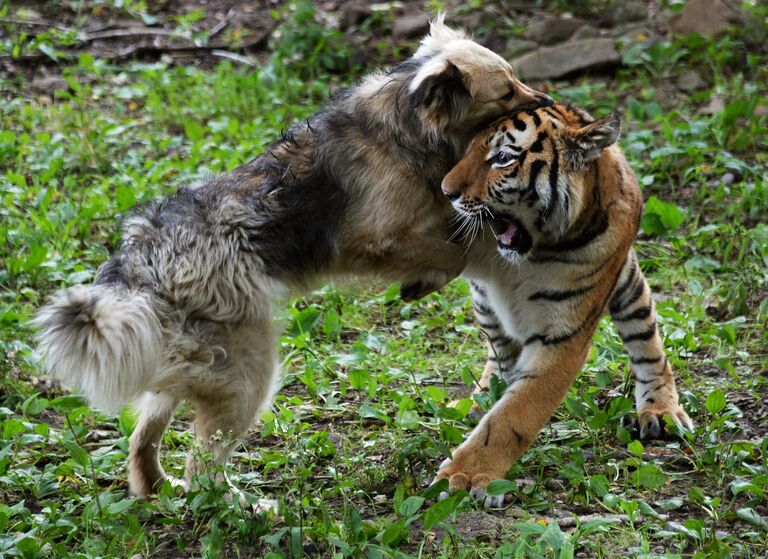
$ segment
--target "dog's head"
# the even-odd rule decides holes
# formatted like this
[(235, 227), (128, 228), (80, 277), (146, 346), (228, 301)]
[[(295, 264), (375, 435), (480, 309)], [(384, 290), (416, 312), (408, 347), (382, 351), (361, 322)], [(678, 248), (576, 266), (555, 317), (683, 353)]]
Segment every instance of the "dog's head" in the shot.
[(414, 56), (414, 60), (425, 60), (409, 84), (410, 100), (425, 126), (440, 134), (463, 131), (513, 110), (551, 104), (553, 100), (543, 93), (535, 91), (518, 80), (515, 76), (512, 66), (497, 54), (469, 39), (465, 33), (446, 27), (442, 13), (431, 23), (430, 34), (424, 38)]

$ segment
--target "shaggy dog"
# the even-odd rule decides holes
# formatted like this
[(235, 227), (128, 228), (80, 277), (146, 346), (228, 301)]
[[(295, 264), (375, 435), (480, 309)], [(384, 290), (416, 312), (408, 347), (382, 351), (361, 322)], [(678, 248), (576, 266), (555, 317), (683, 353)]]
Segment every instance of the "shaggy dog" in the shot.
[[(357, 85), (338, 94), (326, 108), (291, 130), (256, 159), (206, 183), (180, 189), (176, 194), (141, 208), (125, 221), (121, 247), (99, 271), (93, 285), (76, 286), (59, 293), (38, 313), (39, 346), (51, 373), (65, 384), (79, 388), (94, 406), (111, 412), (136, 399), (141, 416), (131, 437), (128, 471), (130, 493), (144, 497), (166, 478), (159, 460), (159, 445), (177, 406), (184, 399), (196, 406), (195, 433), (212, 452), (216, 465), (226, 462), (234, 440), (270, 402), (279, 376), (273, 334), (273, 302), (331, 278), (371, 274), (383, 280), (402, 282), (404, 297), (418, 297), (438, 288), (459, 274), (464, 266), (463, 249), (449, 242), (451, 205), (440, 193), (440, 181), (464, 152), (475, 126), (518, 107), (551, 101), (516, 80), (511, 66), (500, 57), (447, 26), (438, 18), (412, 58), (387, 73), (373, 73)], [(185, 475), (187, 486), (203, 465), (190, 454)]]

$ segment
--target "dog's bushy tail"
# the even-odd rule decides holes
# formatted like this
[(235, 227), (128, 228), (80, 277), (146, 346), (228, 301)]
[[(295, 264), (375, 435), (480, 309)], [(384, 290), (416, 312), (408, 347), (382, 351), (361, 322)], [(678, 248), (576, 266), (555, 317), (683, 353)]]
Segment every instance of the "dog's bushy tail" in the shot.
[(65, 385), (79, 389), (94, 407), (107, 412), (114, 412), (149, 388), (151, 380), (158, 368), (163, 346), (163, 332), (156, 302), (149, 293), (130, 289), (121, 284), (74, 286), (57, 294), (38, 313), (32, 323), (39, 329), (37, 336), (39, 349), (45, 360), (47, 370)]

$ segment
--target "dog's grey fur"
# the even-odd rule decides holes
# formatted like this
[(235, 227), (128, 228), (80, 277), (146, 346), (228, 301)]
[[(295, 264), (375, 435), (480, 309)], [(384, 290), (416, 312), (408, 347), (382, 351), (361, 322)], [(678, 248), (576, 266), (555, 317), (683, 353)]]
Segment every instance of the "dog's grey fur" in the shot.
[[(218, 462), (225, 462), (230, 446), (214, 435), (220, 431), (226, 440), (238, 436), (270, 401), (278, 377), (272, 329), (272, 301), (329, 278), (366, 274), (403, 282), (406, 295), (419, 296), (438, 288), (461, 272), (463, 249), (448, 242), (451, 207), (438, 190), (441, 180), (463, 152), (473, 127), (514, 107), (544, 99), (515, 79), (509, 64), (437, 20), (413, 58), (388, 73), (374, 73), (357, 86), (339, 93), (328, 107), (296, 127), (252, 161), (204, 184), (180, 189), (176, 194), (139, 209), (125, 221), (121, 248), (100, 270), (93, 286), (77, 286), (59, 293), (38, 314), (39, 345), (50, 371), (68, 385), (78, 387), (95, 406), (111, 412), (138, 398), (141, 415), (130, 442), (129, 481), (131, 493), (144, 496), (165, 478), (158, 456), (159, 443), (178, 403), (186, 399), (196, 405), (195, 431), (213, 450)], [(191, 460), (187, 469), (187, 483), (201, 466)]]

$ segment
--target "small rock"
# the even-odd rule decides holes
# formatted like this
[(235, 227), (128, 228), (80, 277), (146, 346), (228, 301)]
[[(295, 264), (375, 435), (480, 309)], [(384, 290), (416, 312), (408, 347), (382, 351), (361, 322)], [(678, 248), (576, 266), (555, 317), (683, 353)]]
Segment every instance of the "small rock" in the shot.
[(581, 28), (584, 24), (582, 20), (557, 16), (552, 16), (531, 25), (526, 35), (530, 39), (536, 41), (541, 44), (550, 45), (562, 42), (568, 40), (574, 33), (577, 29)]
[(552, 478), (545, 481), (545, 488), (551, 491), (556, 492), (561, 491), (565, 488), (563, 483), (557, 479)]
[(654, 40), (658, 38), (658, 36), (647, 23), (631, 23), (624, 25), (619, 25), (613, 28), (609, 31), (609, 35), (618, 39), (622, 39), (634, 42), (642, 43), (653, 39)]
[(396, 38), (405, 39), (413, 39), (425, 35), (429, 27), (429, 21), (426, 15), (421, 14), (415, 15), (406, 15), (398, 17), (395, 21), (393, 27), (393, 34)]
[(647, 9), (644, 3), (639, 0), (614, 0), (600, 14), (603, 22), (609, 25), (617, 25), (646, 19), (648, 15)]
[(696, 33), (706, 36), (715, 36), (720, 34), (731, 24), (739, 23), (742, 19), (739, 9), (740, 2), (736, 0), (689, 0), (685, 4), (678, 18), (671, 23), (671, 28), (675, 31), (685, 34)]
[(543, 47), (517, 58), (512, 61), (513, 66), (521, 78), (531, 80), (539, 80), (557, 78), (596, 67), (617, 64), (621, 61), (621, 57), (617, 50), (613, 39), (607, 38), (598, 38), (572, 41), (552, 47)]
[(694, 70), (684, 70), (679, 76), (676, 83), (679, 90), (686, 92), (690, 92), (704, 87), (707, 85), (698, 72)]
[(593, 26), (588, 24), (584, 24), (576, 30), (573, 34), (571, 38), (574, 40), (578, 40), (598, 37), (600, 33), (598, 29)]
[(700, 109), (699, 113), (712, 115), (720, 113), (725, 107), (725, 102), (723, 98), (718, 96), (713, 96), (710, 100), (708, 104)]
[(536, 49), (539, 45), (536, 42), (527, 40), (513, 38), (508, 41), (503, 52), (505, 52), (507, 57), (512, 58)]
[(450, 17), (450, 22), (451, 27), (467, 30), (472, 30), (477, 29), (483, 24), (483, 12), (479, 11), (473, 11), (462, 14), (455, 14)]
[(341, 12), (340, 25), (343, 30), (359, 24), (366, 20), (372, 13), (372, 9), (369, 3), (360, 1), (355, 1), (351, 2), (344, 2)]
[(657, 102), (664, 110), (669, 110), (680, 102), (677, 100), (678, 91), (675, 85), (667, 81), (663, 81), (657, 87), (654, 93), (653, 100)]
[[(488, 513), (480, 511), (468, 511), (457, 515), (455, 526), (456, 537), (463, 540), (477, 540), (486, 541), (498, 539), (501, 535), (503, 528), (509, 525), (508, 521)], [(425, 535), (429, 539), (442, 540), (446, 532), (440, 527), (432, 527), (427, 535), (425, 533), (422, 520), (418, 520), (409, 527), (410, 536), (414, 539), (422, 539)]]
[(30, 86), (35, 90), (41, 93), (52, 94), (56, 91), (62, 90), (66, 91), (70, 89), (69, 85), (63, 77), (58, 75), (43, 75), (33, 79)]

